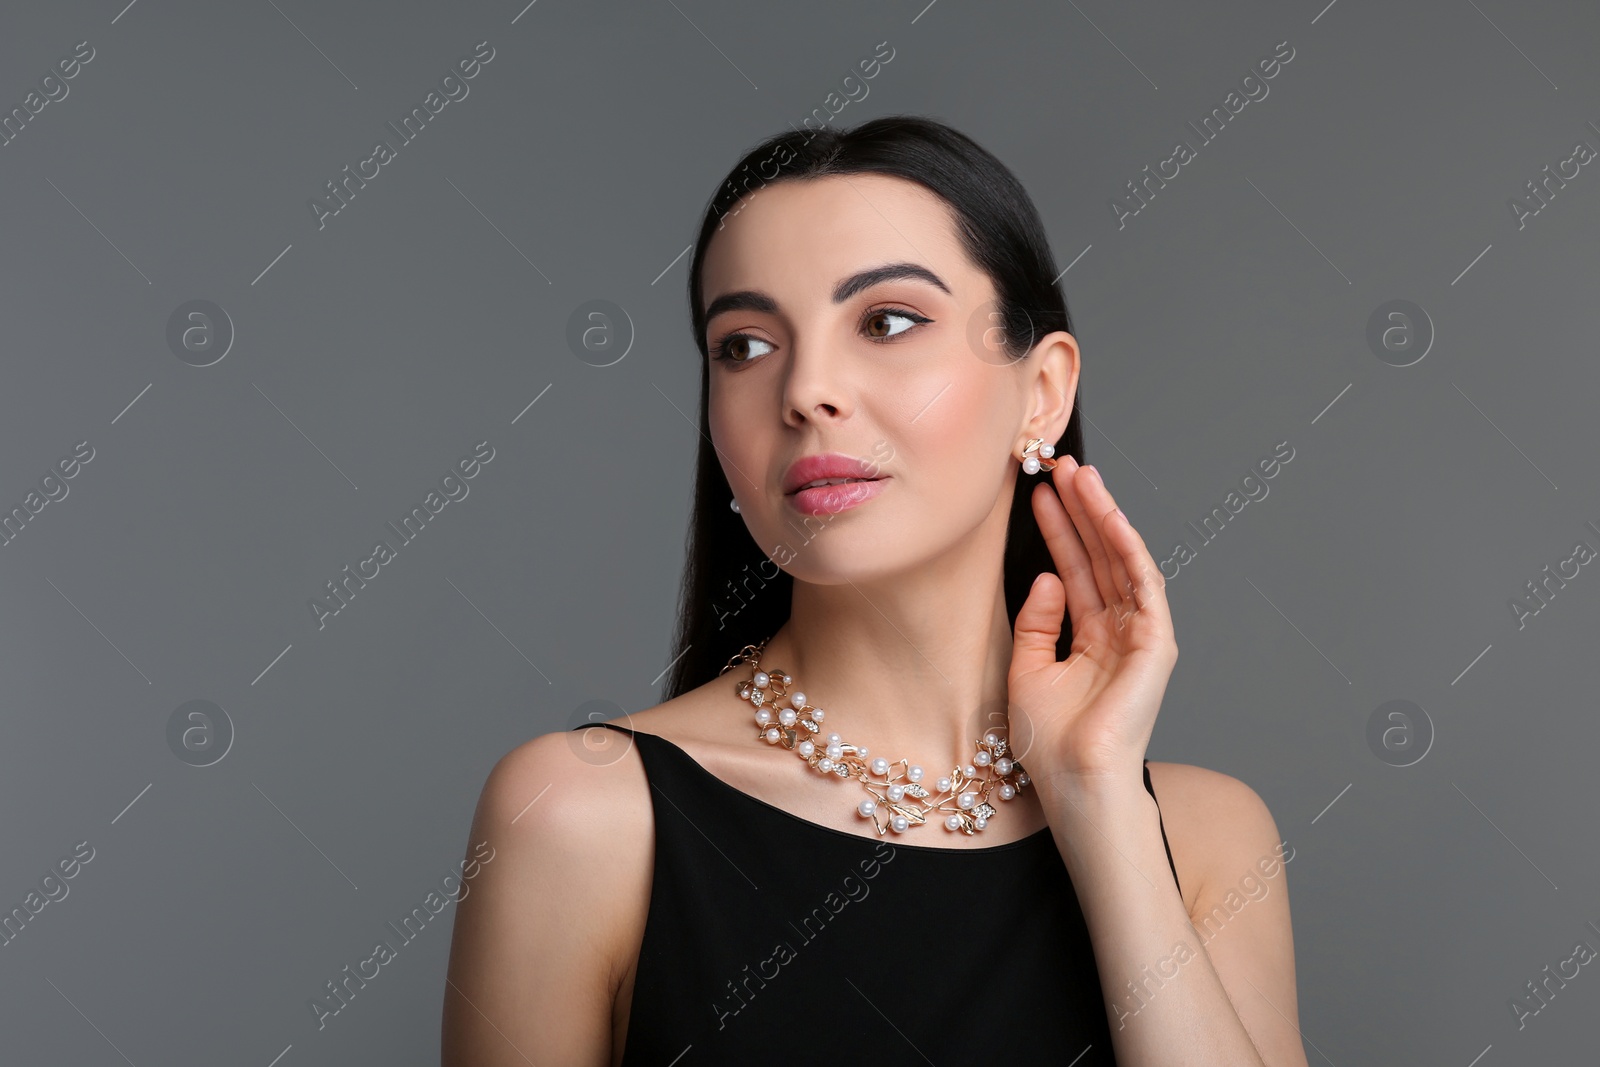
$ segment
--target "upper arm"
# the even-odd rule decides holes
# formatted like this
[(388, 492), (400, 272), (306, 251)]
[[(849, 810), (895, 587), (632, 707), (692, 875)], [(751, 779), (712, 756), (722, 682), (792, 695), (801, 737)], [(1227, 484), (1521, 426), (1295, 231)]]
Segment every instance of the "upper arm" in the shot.
[(1293, 944), (1286, 866), (1295, 853), (1281, 838), (1269, 808), (1250, 786), (1230, 776), (1195, 766), (1150, 762), (1151, 774), (1192, 924), (1240, 1019), (1268, 1067), (1307, 1067), (1299, 1026)]
[(625, 780), (630, 773), (643, 777), (634, 760), (601, 767), (581, 758), (570, 737), (555, 732), (531, 740), (504, 756), (487, 777), (473, 820), (470, 846), (489, 858), (464, 885), (455, 916), (442, 1022), (442, 1063), (447, 1067), (539, 1064), (543, 1067), (610, 1067), (613, 1007), (629, 916), (640, 904), (640, 878), (647, 902), (651, 834), (639, 835), (639, 821), (619, 794), (648, 785)]

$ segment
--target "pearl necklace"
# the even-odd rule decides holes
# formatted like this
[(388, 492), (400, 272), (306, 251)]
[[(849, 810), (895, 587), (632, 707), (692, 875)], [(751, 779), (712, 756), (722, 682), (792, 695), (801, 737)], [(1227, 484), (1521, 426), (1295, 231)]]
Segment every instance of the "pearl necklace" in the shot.
[(891, 762), (879, 756), (868, 761), (869, 748), (845, 742), (838, 733), (828, 733), (821, 746), (808, 735), (819, 735), (826, 712), (807, 703), (804, 692), (790, 693), (787, 707), (778, 704), (794, 678), (783, 670), (763, 671), (759, 657), (767, 642), (747, 646), (724, 666), (720, 674), (748, 661), (753, 673), (735, 688), (740, 699), (755, 705), (756, 739), (790, 749), (820, 774), (859, 779), (871, 797), (857, 806), (858, 815), (872, 819), (880, 837), (891, 829), (897, 833), (926, 822), (929, 813), (943, 813), (945, 829), (972, 835), (984, 829), (997, 810), (987, 802), (992, 790), (1003, 800), (1013, 799), (1031, 780), (1018, 761), (1007, 757), (1007, 741), (990, 731), (979, 741), (971, 763), (953, 768), (950, 775), (934, 781), (934, 795), (922, 784), (924, 769), (903, 759)]

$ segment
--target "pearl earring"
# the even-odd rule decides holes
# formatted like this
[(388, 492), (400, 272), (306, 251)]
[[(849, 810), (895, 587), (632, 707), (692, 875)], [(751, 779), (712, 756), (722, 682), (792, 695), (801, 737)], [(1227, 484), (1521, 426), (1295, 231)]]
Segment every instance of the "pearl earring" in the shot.
[(1040, 470), (1051, 471), (1056, 467), (1057, 461), (1052, 458), (1055, 452), (1054, 446), (1037, 437), (1028, 441), (1023, 450), (1022, 469), (1029, 474), (1038, 474)]
[(737, 499), (730, 499), (730, 508), (735, 513), (740, 513), (740, 508)]

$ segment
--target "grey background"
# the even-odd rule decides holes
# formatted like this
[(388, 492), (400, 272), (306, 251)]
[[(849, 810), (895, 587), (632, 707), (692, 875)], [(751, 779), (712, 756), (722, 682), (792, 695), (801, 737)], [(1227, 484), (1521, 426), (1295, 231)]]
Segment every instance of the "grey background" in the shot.
[[(1589, 565), (1520, 630), (1508, 601), (1596, 532), (1596, 164), (1520, 228), (1507, 202), (1581, 140), (1600, 146), (1593, 7), (1544, 3), (1019, 5), (645, 3), (237, 4), (10, 4), (0, 19), (0, 110), (9, 111), (82, 39), (97, 55), (0, 155), (5, 354), (0, 392), (0, 503), (9, 510), (80, 440), (96, 455), (0, 555), (0, 638), (7, 664), (0, 732), (0, 905), (8, 912), (82, 839), (96, 855), (0, 955), (0, 1026), (6, 1063), (436, 1063), (450, 909), (320, 1032), (306, 1003), (459, 864), (482, 780), (499, 755), (601, 700), (635, 711), (659, 700), (686, 524), (698, 378), (683, 286), (699, 213), (725, 170), (757, 139), (803, 121), (882, 40), (896, 52), (839, 125), (898, 111), (933, 115), (971, 134), (1016, 171), (1046, 220), (1083, 349), (1087, 450), (1153, 550), (1174, 544), (1282, 440), (1295, 458), (1169, 585), (1182, 653), (1148, 754), (1235, 774), (1264, 796), (1288, 840), (1302, 1026), (1311, 1063), (1536, 1064), (1591, 1055), (1600, 982), (1589, 966), (1519, 1032), (1507, 1001), (1600, 924), (1593, 771), (1598, 577)], [(307, 205), (483, 39), (496, 50), (469, 89), (319, 231)], [(321, 631), (306, 604), (485, 438), (496, 458)], [(1296, 57), (1121, 230), (1109, 205), (1285, 39)], [(167, 346), (168, 317), (193, 298), (224, 307), (237, 336), (220, 363), (191, 367)], [(1395, 368), (1367, 346), (1368, 317), (1393, 298), (1420, 304), (1437, 334), (1421, 362)], [(223, 707), (237, 735), (219, 763), (190, 767), (167, 746), (173, 709), (198, 698)], [(1395, 698), (1421, 705), (1437, 733), (1420, 763), (1395, 768), (1367, 743), (1368, 718)], [(569, 316), (597, 297), (624, 308), (634, 335), (626, 358), (602, 369), (568, 347)]]

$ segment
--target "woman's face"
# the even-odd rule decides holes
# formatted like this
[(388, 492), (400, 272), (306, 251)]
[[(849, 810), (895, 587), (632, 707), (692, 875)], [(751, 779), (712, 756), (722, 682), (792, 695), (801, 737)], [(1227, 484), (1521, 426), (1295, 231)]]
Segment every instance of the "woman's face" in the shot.
[[(764, 552), (797, 579), (821, 585), (876, 578), (927, 565), (985, 527), (1003, 534), (1023, 442), (1034, 435), (1054, 442), (1065, 429), (1077, 376), (1077, 343), (1064, 331), (1039, 339), (1027, 359), (1013, 363), (995, 343), (993, 284), (961, 248), (952, 211), (940, 198), (916, 183), (882, 174), (779, 181), (753, 192), (713, 235), (702, 266), (710, 355), (708, 416), (712, 440), (747, 527)], [(792, 465), (830, 452), (857, 459), (861, 466), (821, 476), (865, 475), (876, 482), (788, 493), (786, 483), (820, 476)]]

